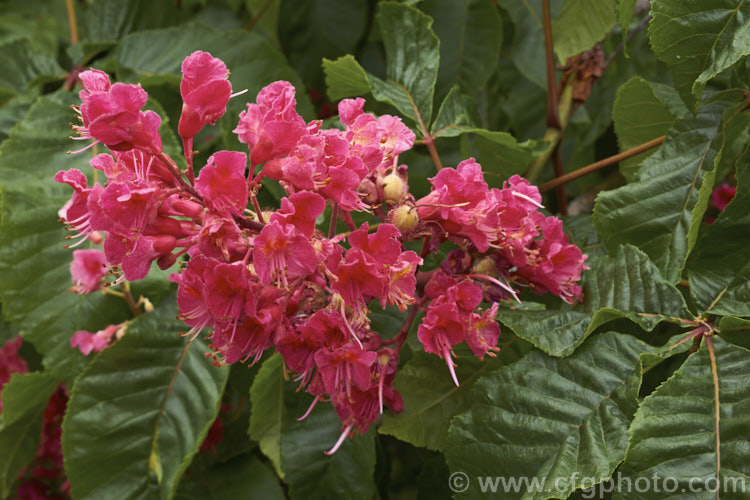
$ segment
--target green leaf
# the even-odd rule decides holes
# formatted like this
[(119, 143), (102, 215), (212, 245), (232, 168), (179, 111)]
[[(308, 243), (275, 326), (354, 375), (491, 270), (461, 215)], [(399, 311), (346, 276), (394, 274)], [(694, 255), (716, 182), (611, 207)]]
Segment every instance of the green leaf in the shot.
[(433, 138), (442, 137), (455, 137), (470, 129), (475, 129), (475, 122), (473, 116), (472, 110), (476, 107), (471, 98), (466, 95), (461, 93), (457, 85), (452, 87), (444, 99), (440, 107), (436, 118), (431, 127), (431, 134)]
[(720, 318), (718, 325), (721, 337), (728, 342), (750, 349), (750, 320), (728, 316)]
[(14, 374), (2, 389), (3, 408), (0, 426), (0, 455), (0, 497), (9, 498), (11, 488), (21, 470), (29, 464), (36, 454), (42, 428), (43, 415), (51, 395), (60, 383), (58, 378), (47, 373), (27, 373), (23, 374)]
[[(750, 466), (746, 453), (750, 428), (747, 406), (750, 396), (750, 386), (746, 383), (750, 372), (750, 350), (727, 343), (714, 335), (713, 339), (718, 377), (719, 425), (721, 467), (717, 474), (717, 451), (715, 390), (710, 357), (706, 342), (664, 383), (644, 399), (633, 420), (629, 433), (630, 440), (625, 461), (621, 468), (622, 476), (670, 478), (672, 492), (691, 491), (690, 499), (714, 499), (718, 496), (711, 485), (717, 485), (722, 498), (742, 498), (730, 494), (746, 491), (750, 477)], [(616, 495), (616, 498), (639, 499), (665, 499), (665, 491), (648, 490)]]
[(614, 256), (598, 258), (591, 266), (591, 270), (584, 273), (583, 291), (585, 299), (583, 304), (559, 311), (545, 310), (531, 310), (503, 311), (499, 318), (501, 322), (512, 329), (516, 334), (550, 355), (565, 356), (571, 353), (598, 327), (615, 319), (625, 317), (648, 331), (652, 330), (660, 321), (691, 317), (681, 294), (674, 286), (662, 279), (658, 269), (641, 251), (631, 246), (620, 246)]
[(48, 54), (34, 49), (30, 40), (25, 38), (8, 41), (0, 44), (0, 66), (3, 70), (0, 74), (0, 104), (3, 104), (13, 96), (26, 93), (31, 85), (65, 77), (65, 71), (59, 66), (54, 58)]
[(77, 330), (94, 331), (127, 319), (129, 313), (122, 299), (97, 293), (82, 296), (66, 291), (71, 286), (70, 265), (73, 250), (64, 248), (67, 231), (58, 221), (57, 211), (69, 200), (72, 193), (68, 186), (54, 181), (56, 171), (76, 168), (85, 172), (90, 171), (88, 154), (65, 154), (73, 145), (69, 123), (75, 118), (70, 106), (79, 101), (68, 92), (38, 99), (23, 120), (12, 129), (10, 137), (0, 147), (0, 229), (0, 298), (3, 304), (3, 314), (44, 357), (45, 368), (57, 370), (70, 383), (88, 361), (78, 350), (70, 347), (69, 338)]
[(42, 405), (45, 408), (53, 391), (57, 388), (61, 381), (57, 376), (46, 372), (14, 373), (10, 379), (2, 388), (2, 425), (7, 426), (11, 425)]
[[(282, 1), (279, 16), (278, 29), (282, 47), (290, 62), (308, 84), (322, 93), (324, 80), (321, 68), (321, 62), (323, 58), (331, 59), (355, 52), (365, 34), (371, 19), (367, 0), (306, 0), (304, 1)], [(261, 18), (261, 24), (268, 13)]]
[(486, 374), (515, 362), (529, 350), (528, 345), (515, 338), (508, 346), (503, 346), (498, 356), (481, 361), (463, 344), (456, 347), (457, 361), (456, 374), (461, 386), (456, 387), (449, 374), (445, 361), (437, 356), (423, 352), (418, 352), (400, 369), (396, 378), (396, 388), (401, 394), (404, 400), (404, 412), (397, 414), (386, 413), (378, 433), (394, 436), (415, 446), (442, 451), (445, 445), (451, 420), (456, 414), (470, 409), (470, 396), (477, 380)]
[(706, 209), (714, 178), (715, 165), (721, 153), (724, 105), (713, 104), (703, 109), (699, 115), (676, 120), (663, 145), (641, 165), (638, 181), (617, 189), (600, 193), (597, 199), (594, 214), (595, 228), (611, 253), (619, 244), (629, 243), (640, 247), (654, 262), (668, 281), (675, 283), (679, 280), (687, 257), (695, 242), (699, 225)]
[(324, 452), (332, 447), (341, 433), (341, 423), (332, 406), (327, 403), (319, 403), (306, 419), (300, 422), (296, 419), (302, 415), (312, 402), (311, 396), (296, 391), (296, 383), (285, 383), (281, 356), (277, 353), (264, 362), (251, 387), (251, 407), (250, 434), (253, 439), (259, 440), (261, 449), (265, 455), (271, 459), (279, 474), (290, 486), (290, 498), (371, 498), (375, 493), (375, 486), (372, 478), (375, 466), (374, 431), (346, 440), (335, 454), (328, 456)]
[(208, 498), (219, 499), (244, 498), (259, 498), (271, 500), (283, 500), (285, 496), (273, 471), (252, 454), (246, 454), (201, 470), (191, 470), (181, 483), (176, 495), (176, 500), (203, 500)]
[(617, 19), (618, 23), (621, 27), (622, 31), (624, 50), (628, 51), (626, 42), (630, 24), (636, 7), (638, 0), (617, 0)]
[(387, 62), (387, 79), (383, 80), (366, 72), (352, 56), (347, 55), (334, 61), (324, 60), (323, 65), (329, 97), (333, 100), (349, 97), (355, 97), (371, 92), (376, 100), (388, 103), (396, 107), (400, 113), (418, 124), (421, 118), (426, 128), (431, 123), (433, 98), (439, 63), (439, 41), (431, 29), (432, 19), (415, 8), (407, 5), (390, 2), (380, 2), (376, 17), (379, 23), (385, 47)]
[[(614, 105), (613, 112), (614, 129), (617, 135), (620, 150), (624, 151), (635, 147), (666, 134), (674, 122), (676, 118), (654, 92), (651, 84), (638, 76), (634, 76), (619, 88)], [(652, 149), (620, 162), (620, 171), (629, 182), (635, 180), (638, 168), (643, 161), (654, 153), (657, 149)]]
[(280, 45), (279, 36), (279, 19), (280, 9), (282, 2), (281, 0), (245, 0), (245, 7), (251, 15), (254, 25), (263, 31), (268, 38), (272, 40), (278, 45)]
[(258, 441), (260, 448), (264, 455), (270, 459), (280, 477), (284, 480), (284, 475), (281, 466), (281, 429), (286, 410), (284, 406), (284, 378), (282, 372), (283, 361), (280, 355), (276, 354), (263, 363), (250, 389), (251, 410), (249, 427), (248, 432), (251, 439)]
[(469, 487), (459, 498), (474, 498), (480, 494), (480, 486), (476, 478), (482, 476), (528, 477), (542, 480), (547, 488), (540, 491), (505, 491), (502, 498), (565, 498), (582, 484), (584, 478), (607, 478), (626, 455), (628, 422), (635, 410), (643, 371), (646, 366), (654, 365), (678, 351), (653, 347), (627, 335), (609, 332), (595, 336), (568, 359), (556, 359), (535, 351), (513, 365), (483, 377), (476, 384), (472, 408), (453, 419), (445, 456), (452, 472), (470, 472)]
[[(544, 38), (542, 20), (542, 0), (498, 0), (499, 5), (508, 12), (515, 26), (511, 55), (515, 66), (522, 75), (542, 89), (546, 89), (546, 76)], [(564, 0), (550, 0), (551, 15), (555, 17), (563, 5)]]
[(560, 61), (565, 62), (569, 57), (590, 49), (598, 42), (603, 39), (617, 22), (615, 0), (565, 0), (560, 13), (552, 20), (552, 37), (555, 51)]
[(697, 306), (702, 310), (721, 315), (750, 316), (750, 288), (747, 284), (750, 276), (750, 253), (748, 249), (750, 242), (750, 151), (746, 150), (737, 166), (738, 189), (735, 197), (714, 223), (703, 228), (687, 266), (691, 295)]
[(78, 379), (70, 397), (64, 422), (62, 442), (67, 474), (75, 498), (130, 497), (156, 496), (169, 499), (173, 496), (180, 478), (200, 446), (218, 412), (229, 369), (215, 367), (203, 354), (209, 349), (198, 339), (190, 343), (176, 333), (185, 325), (175, 320), (176, 308), (172, 304), (139, 317), (130, 324), (124, 337), (99, 353)]
[(649, 36), (654, 53), (661, 60), (669, 65), (675, 87), (688, 107), (694, 111), (697, 107), (706, 83), (739, 60), (750, 53), (750, 4), (744, 0), (700, 0), (692, 2), (686, 2), (682, 0), (662, 0), (653, 4), (651, 11), (653, 18), (649, 27)]
[(443, 95), (456, 83), (466, 95), (474, 95), (486, 82), (496, 67), (503, 39), (502, 20), (496, 6), (485, 0), (425, 0), (418, 5), (420, 9), (434, 19), (433, 29), (440, 42), (440, 65), (437, 78), (438, 87)]
[(542, 140), (529, 140), (520, 142), (507, 132), (490, 131), (482, 129), (468, 129), (463, 131), (475, 134), (475, 146), (478, 152), (478, 159), (483, 166), (483, 171), (498, 175), (502, 179), (506, 179), (515, 174), (521, 174), (526, 171), (529, 165), (549, 147), (549, 142)]

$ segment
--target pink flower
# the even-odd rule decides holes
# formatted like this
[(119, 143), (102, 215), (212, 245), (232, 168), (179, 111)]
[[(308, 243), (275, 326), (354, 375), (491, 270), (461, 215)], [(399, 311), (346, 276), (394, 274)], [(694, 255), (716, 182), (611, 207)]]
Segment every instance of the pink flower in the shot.
[(119, 83), (109, 86), (109, 80), (105, 73), (97, 70), (88, 70), (79, 75), (85, 87), (80, 93), (82, 103), (79, 109), (82, 125), (75, 127), (83, 139), (93, 138), (105, 144), (113, 151), (124, 151), (137, 148), (154, 155), (162, 152), (162, 142), (158, 130), (162, 119), (152, 111), (141, 111), (147, 100), (147, 94), (139, 85), (130, 85)]
[(178, 133), (185, 140), (192, 138), (207, 124), (213, 124), (226, 112), (226, 106), (231, 94), (231, 85), (227, 80), (229, 72), (223, 61), (206, 52), (197, 51), (186, 57), (182, 64), (183, 78), (180, 87), (183, 105), (178, 127)]
[(311, 274), (317, 268), (317, 260), (315, 250), (307, 237), (302, 234), (292, 225), (283, 225), (276, 220), (267, 223), (256, 239), (253, 254), (253, 263), (262, 284), (267, 285), (278, 279), (280, 284), (287, 286), (289, 281), (287, 280)]
[(306, 191), (293, 194), (288, 198), (281, 198), (281, 208), (270, 216), (270, 221), (278, 221), (283, 225), (287, 224), (292, 225), (302, 234), (308, 237), (312, 236), (315, 228), (315, 222), (318, 216), (322, 214), (325, 208), (325, 200), (320, 196), (315, 193)]
[(107, 273), (107, 262), (103, 250), (93, 249), (87, 250), (77, 250), (73, 252), (73, 259), (70, 268), (73, 284), (73, 292), (80, 294), (86, 294), (100, 289), (101, 280)]
[(329, 394), (333, 395), (339, 393), (351, 394), (351, 387), (354, 386), (365, 391), (370, 385), (370, 368), (377, 358), (377, 353), (370, 351), (366, 351), (352, 343), (347, 343), (332, 351), (324, 348), (318, 350), (315, 354), (315, 362), (320, 371), (324, 387)]
[(245, 178), (245, 173), (247, 158), (244, 153), (231, 151), (219, 151), (209, 158), (206, 166), (201, 170), (196, 182), (196, 189), (203, 197), (208, 208), (221, 212), (237, 215), (242, 215), (248, 202), (248, 190)]
[[(18, 355), (18, 351), (22, 344), (22, 337), (19, 335), (14, 339), (6, 341), (0, 349), (0, 395), (4, 386), (10, 379), (12, 374), (17, 373), (24, 373), (28, 372), (28, 366), (23, 358)], [(0, 412), (2, 412), (2, 400), (0, 397)]]
[(719, 211), (723, 211), (726, 207), (732, 200), (736, 194), (737, 188), (726, 183), (721, 183), (723, 184), (712, 192), (712, 201), (714, 205)]
[(91, 333), (86, 331), (78, 331), (72, 336), (70, 341), (71, 347), (77, 347), (83, 355), (89, 355), (92, 351), (99, 352), (103, 349), (111, 344), (113, 337), (119, 338), (124, 332), (120, 324), (111, 325), (95, 333)]

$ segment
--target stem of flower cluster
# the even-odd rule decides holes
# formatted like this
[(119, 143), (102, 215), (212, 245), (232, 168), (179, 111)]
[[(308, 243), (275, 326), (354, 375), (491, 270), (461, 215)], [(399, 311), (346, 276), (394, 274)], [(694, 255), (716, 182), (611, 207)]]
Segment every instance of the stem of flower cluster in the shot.
[(70, 33), (70, 39), (71, 45), (78, 43), (79, 39), (78, 34), (77, 22), (76, 18), (74, 2), (73, 0), (66, 0), (66, 5), (67, 15)]
[(128, 281), (124, 281), (122, 285), (122, 293), (125, 300), (134, 316), (137, 317), (141, 315), (141, 311), (137, 304), (133, 298), (130, 288), (130, 284)]
[(329, 239), (333, 238), (336, 234), (336, 229), (339, 216), (339, 208), (338, 204), (334, 202), (332, 208), (328, 234)]
[(560, 130), (562, 129), (558, 114), (554, 54), (552, 35), (550, 7), (549, 0), (543, 0), (542, 4), (543, 24), (545, 47), (545, 51), (547, 86), (547, 119), (546, 123), (548, 127)]

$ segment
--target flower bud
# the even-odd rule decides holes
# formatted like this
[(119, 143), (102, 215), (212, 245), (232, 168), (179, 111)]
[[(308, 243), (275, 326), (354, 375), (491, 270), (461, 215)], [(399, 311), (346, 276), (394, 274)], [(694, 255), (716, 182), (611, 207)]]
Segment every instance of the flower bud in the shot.
[(389, 204), (394, 204), (399, 202), (404, 194), (407, 192), (407, 186), (403, 179), (398, 174), (392, 173), (383, 179), (383, 189), (385, 202)]
[(391, 222), (399, 231), (403, 235), (409, 234), (415, 230), (419, 222), (419, 218), (416, 210), (414, 207), (407, 205), (401, 205), (390, 211)]

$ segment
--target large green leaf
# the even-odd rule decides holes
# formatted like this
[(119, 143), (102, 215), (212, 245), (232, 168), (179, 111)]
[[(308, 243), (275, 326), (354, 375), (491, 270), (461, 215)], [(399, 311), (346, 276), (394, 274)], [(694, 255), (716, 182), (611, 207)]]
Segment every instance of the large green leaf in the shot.
[(277, 353), (265, 361), (254, 381), (250, 391), (251, 400), (250, 437), (258, 441), (264, 454), (271, 459), (279, 474), (290, 486), (291, 498), (371, 498), (376, 491), (372, 478), (375, 466), (374, 431), (345, 441), (335, 454), (328, 456), (323, 452), (331, 448), (341, 434), (341, 422), (330, 403), (319, 403), (305, 420), (297, 421), (313, 400), (310, 396), (296, 390), (296, 384), (285, 380), (281, 356)]
[[(278, 29), (284, 51), (293, 66), (308, 84), (323, 94), (324, 80), (321, 65), (322, 58), (335, 58), (354, 52), (363, 37), (368, 26), (368, 6), (366, 0), (315, 0), (293, 1), (280, 1)], [(261, 23), (268, 19), (268, 10), (261, 19)], [(255, 5), (265, 3), (264, 1), (254, 0)]]
[(603, 192), (598, 196), (594, 214), (594, 222), (598, 233), (610, 251), (627, 242), (638, 246), (654, 261), (668, 281), (675, 283), (679, 280), (687, 257), (694, 244), (713, 184), (716, 160), (721, 155), (724, 105), (716, 103), (703, 108), (698, 116), (676, 120), (663, 145), (641, 165), (638, 181), (614, 190)]
[(592, 48), (598, 42), (604, 38), (617, 21), (615, 0), (565, 0), (561, 10), (552, 22), (552, 30), (555, 53), (561, 61), (565, 62), (567, 58)]
[[(635, 75), (619, 88), (612, 115), (619, 146), (621, 151), (627, 150), (666, 134), (674, 122), (676, 118), (654, 92), (651, 83)], [(629, 182), (635, 180), (638, 168), (643, 161), (654, 153), (657, 149), (652, 149), (620, 162), (620, 171)]]
[[(516, 67), (523, 76), (543, 89), (546, 89), (546, 76), (544, 38), (542, 20), (542, 0), (498, 0), (498, 4), (508, 12), (515, 26), (511, 56)], [(550, 0), (550, 10), (553, 17), (557, 15), (563, 5), (563, 0)]]
[(598, 327), (615, 319), (625, 317), (647, 330), (652, 330), (661, 320), (674, 321), (674, 318), (687, 318), (691, 316), (680, 292), (671, 284), (663, 280), (658, 270), (646, 255), (633, 246), (620, 246), (614, 256), (598, 258), (584, 274), (583, 290), (585, 299), (583, 303), (573, 308), (566, 308), (560, 311), (546, 310), (527, 310), (503, 311), (499, 318), (501, 322), (509, 327), (518, 335), (550, 355), (563, 356), (570, 354), (589, 335)]
[(276, 477), (272, 470), (255, 456), (251, 454), (244, 454), (228, 461), (200, 470), (191, 469), (181, 483), (176, 496), (176, 500), (192, 500), (246, 498), (261, 498), (265, 500), (283, 500), (285, 497)]
[[(720, 447), (717, 451), (715, 389), (710, 356), (706, 341), (674, 374), (643, 401), (635, 416), (629, 431), (630, 440), (625, 461), (621, 468), (623, 476), (651, 478), (655, 475), (664, 481), (661, 490), (652, 489), (623, 491), (615, 498), (642, 499), (687, 498), (684, 492), (690, 492), (690, 499), (719, 499), (715, 489), (717, 485), (722, 498), (746, 498), (750, 479), (750, 463), (747, 459), (747, 451), (750, 446), (750, 419), (748, 412), (750, 389), (747, 380), (750, 375), (750, 351), (713, 336), (718, 382), (719, 421), (718, 426)], [(717, 471), (717, 453), (720, 453), (720, 469)]]
[(58, 378), (49, 373), (36, 373), (14, 374), (2, 389), (3, 408), (0, 426), (0, 459), (0, 497), (9, 498), (10, 489), (22, 469), (27, 466), (36, 454), (41, 432), (43, 415), (52, 393), (59, 384)]
[(387, 79), (383, 80), (367, 72), (350, 56), (345, 56), (334, 61), (324, 60), (323, 65), (329, 97), (333, 100), (349, 97), (355, 97), (370, 92), (376, 100), (388, 103), (396, 107), (400, 113), (418, 124), (420, 117), (426, 128), (431, 123), (432, 113), (432, 104), (439, 63), (439, 40), (431, 29), (432, 19), (412, 6), (391, 2), (378, 3), (377, 19), (379, 23), (386, 51), (387, 65)]
[(65, 72), (51, 55), (34, 49), (30, 40), (25, 38), (9, 40), (0, 45), (0, 67), (4, 69), (0, 74), (0, 105), (4, 103), (13, 96), (26, 93), (30, 85), (48, 80), (60, 79), (65, 76)]
[(473, 95), (482, 87), (495, 69), (503, 40), (502, 21), (496, 6), (485, 0), (427, 0), (418, 4), (419, 8), (434, 19), (433, 29), (440, 41), (440, 65), (437, 78), (438, 92), (441, 97), (456, 83), (465, 94)]
[(750, 53), (750, 4), (744, 0), (699, 0), (688, 2), (681, 0), (663, 0), (653, 3), (651, 14), (653, 18), (649, 27), (649, 34), (653, 50), (657, 57), (669, 65), (674, 83), (682, 98), (689, 108), (696, 110), (706, 83), (739, 60)]
[(131, 323), (125, 336), (101, 352), (82, 373), (71, 393), (63, 426), (63, 449), (67, 474), (75, 498), (145, 498), (149, 497), (172, 498), (182, 475), (200, 446), (218, 412), (229, 369), (216, 367), (203, 355), (208, 349), (199, 338), (189, 343), (177, 333), (185, 326), (175, 319), (176, 307), (172, 304), (140, 317)]
[(750, 151), (746, 151), (738, 163), (737, 168), (738, 190), (733, 200), (715, 222), (702, 230), (693, 253), (688, 262), (688, 272), (691, 295), (698, 307), (702, 310), (710, 309), (711, 314), (750, 316), (750, 288), (747, 284), (750, 271)]
[(90, 171), (88, 154), (65, 154), (75, 144), (69, 140), (71, 132), (69, 124), (75, 116), (69, 106), (78, 101), (71, 94), (61, 93), (48, 97), (40, 98), (24, 119), (11, 130), (11, 136), (0, 147), (0, 233), (4, 236), (0, 240), (0, 298), (6, 318), (20, 330), (25, 340), (31, 341), (44, 358), (44, 366), (58, 370), (70, 383), (87, 360), (79, 351), (70, 347), (69, 338), (77, 330), (95, 331), (128, 318), (127, 308), (121, 299), (97, 293), (82, 296), (66, 291), (72, 285), (69, 268), (73, 250), (64, 248), (66, 231), (58, 221), (57, 210), (69, 200), (72, 193), (70, 188), (53, 180), (56, 171), (77, 168), (85, 172)]
[(436, 450), (443, 450), (447, 437), (451, 419), (456, 415), (470, 408), (470, 396), (477, 380), (482, 376), (516, 361), (529, 350), (529, 345), (515, 337), (508, 345), (502, 346), (498, 357), (479, 361), (463, 343), (456, 347), (457, 366), (455, 370), (461, 386), (456, 387), (449, 374), (444, 360), (437, 356), (423, 352), (418, 352), (400, 369), (396, 378), (396, 388), (402, 395), (405, 404), (404, 411), (399, 414), (386, 414), (379, 429), (380, 433), (394, 436), (415, 446)]
[(557, 359), (536, 351), (511, 366), (485, 376), (477, 382), (471, 409), (459, 415), (452, 421), (446, 455), (451, 471), (469, 473), (469, 488), (458, 498), (474, 498), (480, 494), (482, 487), (477, 478), (484, 476), (495, 476), (537, 478), (546, 486), (540, 490), (500, 491), (504, 498), (565, 498), (582, 485), (585, 478), (603, 478), (609, 476), (625, 455), (629, 421), (636, 409), (643, 370), (678, 351), (649, 346), (633, 337), (613, 332), (608, 332), (596, 336), (568, 358)]

